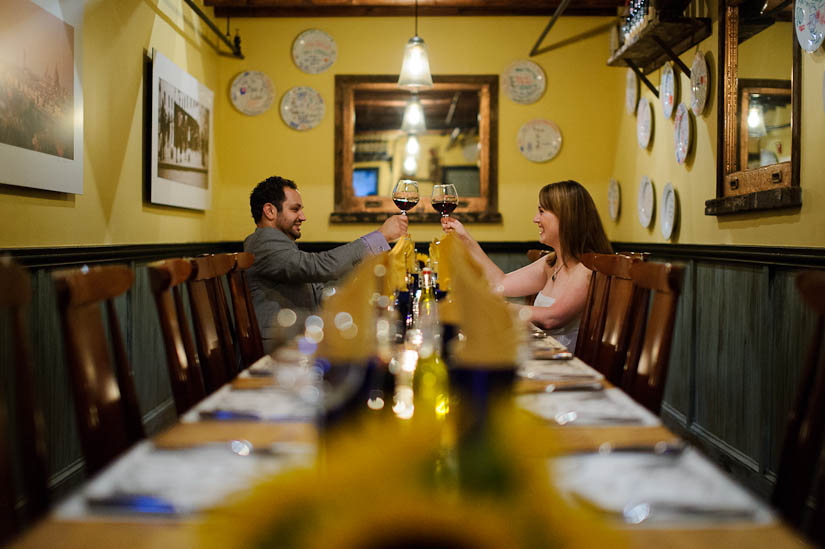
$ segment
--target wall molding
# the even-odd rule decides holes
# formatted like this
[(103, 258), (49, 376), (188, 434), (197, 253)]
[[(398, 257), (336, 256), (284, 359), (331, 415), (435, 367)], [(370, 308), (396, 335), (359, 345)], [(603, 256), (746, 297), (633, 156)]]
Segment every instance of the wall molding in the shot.
[[(0, 249), (0, 255), (8, 254), (18, 262), (30, 268), (52, 268), (86, 264), (139, 261), (148, 261), (170, 257), (194, 256), (205, 253), (242, 252), (242, 241), (212, 241), (212, 242), (50, 247), (16, 248)], [(798, 268), (825, 268), (825, 248), (687, 244), (673, 244), (613, 241), (615, 251), (649, 252), (652, 256), (682, 260), (700, 260), (731, 263), (743, 263)], [(544, 245), (534, 241), (498, 241), (479, 243), (487, 253), (525, 253), (531, 249), (548, 249)], [(345, 242), (299, 242), (299, 248), (305, 251), (316, 252), (328, 250)], [(418, 250), (426, 250), (429, 242), (416, 242)]]

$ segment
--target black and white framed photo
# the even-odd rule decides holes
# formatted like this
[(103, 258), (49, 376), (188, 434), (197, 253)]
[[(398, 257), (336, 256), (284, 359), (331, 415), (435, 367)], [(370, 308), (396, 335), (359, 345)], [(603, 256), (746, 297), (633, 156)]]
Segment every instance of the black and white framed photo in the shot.
[(57, 0), (1, 0), (0, 5), (0, 19), (3, 29), (0, 33), (0, 167), (0, 183), (66, 193), (83, 194), (83, 100), (80, 71), (81, 34), (80, 29), (83, 16), (83, 2), (64, 2)]
[(214, 93), (155, 49), (153, 55), (151, 108), (151, 174), (150, 199), (151, 203), (201, 210), (206, 210), (210, 207), (213, 111)]

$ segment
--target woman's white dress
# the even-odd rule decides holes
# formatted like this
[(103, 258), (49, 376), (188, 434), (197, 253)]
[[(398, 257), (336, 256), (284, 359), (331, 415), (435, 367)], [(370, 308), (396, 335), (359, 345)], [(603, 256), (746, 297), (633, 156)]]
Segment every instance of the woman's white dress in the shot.
[[(580, 315), (578, 315), (564, 326), (559, 327), (549, 330), (545, 331), (557, 340), (569, 350), (572, 352), (575, 348), (580, 321)], [(555, 298), (547, 296), (540, 292), (536, 296), (533, 306), (541, 307), (547, 307), (551, 306), (556, 302)]]

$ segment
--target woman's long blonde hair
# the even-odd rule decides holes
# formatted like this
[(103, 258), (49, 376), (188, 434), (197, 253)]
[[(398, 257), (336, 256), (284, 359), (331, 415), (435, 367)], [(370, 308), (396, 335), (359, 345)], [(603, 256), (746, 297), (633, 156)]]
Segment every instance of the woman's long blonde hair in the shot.
[[(559, 219), (559, 239), (562, 248), (561, 252), (565, 259), (570, 258), (580, 261), (583, 254), (592, 252), (599, 253), (612, 253), (612, 247), (607, 237), (597, 210), (589, 193), (579, 182), (568, 180), (547, 184), (541, 189), (539, 195), (539, 205), (545, 210), (552, 212)], [(552, 254), (548, 259), (551, 263), (555, 263), (556, 254)]]

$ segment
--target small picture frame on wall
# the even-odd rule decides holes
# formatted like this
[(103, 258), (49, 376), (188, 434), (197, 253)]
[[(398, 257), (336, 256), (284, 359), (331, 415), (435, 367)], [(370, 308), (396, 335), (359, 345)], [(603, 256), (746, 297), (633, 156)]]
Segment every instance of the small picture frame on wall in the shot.
[(0, 36), (0, 117), (0, 184), (11, 185), (66, 193), (83, 194), (83, 98), (80, 73), (81, 27), (84, 3), (53, 0), (1, 0), (0, 5), (0, 20), (4, 23)]
[(209, 209), (211, 197), (211, 164), (213, 141), (212, 137), (214, 96), (213, 92), (158, 51), (153, 49), (151, 108), (151, 129), (150, 162), (151, 168), (150, 203), (200, 210)]

